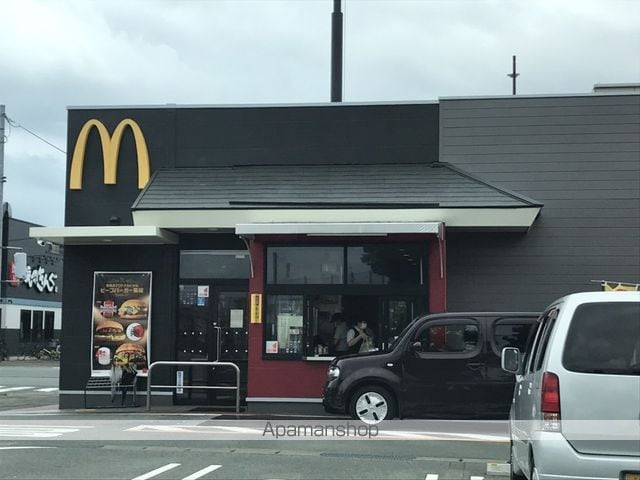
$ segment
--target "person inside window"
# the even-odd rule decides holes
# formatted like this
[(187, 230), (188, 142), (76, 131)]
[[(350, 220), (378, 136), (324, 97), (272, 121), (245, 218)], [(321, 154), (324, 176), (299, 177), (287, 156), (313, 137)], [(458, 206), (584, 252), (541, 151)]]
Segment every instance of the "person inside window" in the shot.
[(341, 312), (336, 312), (338, 313), (334, 313), (331, 320), (334, 325), (333, 342), (333, 349), (336, 356), (344, 355), (349, 353), (349, 348), (347, 344), (347, 338), (348, 328), (343, 316)]
[(348, 351), (350, 354), (357, 353), (364, 353), (373, 350), (373, 332), (367, 328), (367, 321), (359, 321), (356, 325), (348, 329), (346, 337), (346, 342), (348, 347)]

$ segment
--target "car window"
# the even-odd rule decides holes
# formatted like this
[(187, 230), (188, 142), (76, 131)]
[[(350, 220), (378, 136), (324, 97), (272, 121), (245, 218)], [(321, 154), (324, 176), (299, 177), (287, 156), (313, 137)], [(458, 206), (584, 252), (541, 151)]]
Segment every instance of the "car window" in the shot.
[(586, 373), (622, 375), (640, 375), (640, 304), (628, 302), (587, 303), (578, 307), (573, 316), (564, 347), (563, 364), (566, 369), (572, 371)]
[(479, 330), (478, 325), (473, 321), (445, 324), (431, 323), (420, 329), (414, 338), (414, 342), (420, 342), (422, 353), (467, 353), (475, 351), (479, 346)]
[(508, 347), (513, 347), (518, 348), (521, 352), (525, 351), (531, 330), (535, 323), (535, 319), (520, 319), (506, 318), (497, 320), (493, 326), (493, 341), (495, 345), (495, 352), (499, 355), (503, 348)]
[(549, 321), (551, 313), (555, 310), (550, 310), (542, 314), (542, 315), (537, 324), (537, 328), (533, 329), (532, 333), (529, 338), (526, 353), (527, 358), (526, 363), (527, 367), (526, 369), (530, 374), (534, 369), (534, 359), (538, 351), (543, 333)]
[(549, 312), (546, 323), (542, 332), (538, 346), (538, 348), (534, 358), (535, 364), (535, 371), (539, 371), (541, 369), (548, 345), (551, 333), (555, 324), (555, 321), (558, 315), (558, 310), (554, 309)]

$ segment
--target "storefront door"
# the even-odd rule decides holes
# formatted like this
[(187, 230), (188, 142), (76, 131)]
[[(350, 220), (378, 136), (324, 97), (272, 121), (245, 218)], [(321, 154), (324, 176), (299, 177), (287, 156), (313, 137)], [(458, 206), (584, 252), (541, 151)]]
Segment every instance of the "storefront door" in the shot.
[[(241, 398), (246, 397), (247, 376), (248, 340), (247, 318), (248, 316), (246, 291), (235, 291), (222, 287), (216, 287), (213, 291), (213, 304), (215, 312), (212, 318), (209, 354), (209, 361), (232, 362), (240, 368), (241, 392)], [(211, 383), (217, 385), (222, 383), (228, 386), (235, 386), (235, 371), (227, 366), (212, 368), (210, 377)], [(210, 403), (228, 403), (233, 404), (235, 400), (235, 391), (211, 390), (209, 397)]]
[[(247, 327), (247, 292), (238, 286), (221, 286), (211, 282), (198, 281), (197, 284), (180, 284), (180, 301), (178, 313), (177, 356), (178, 361), (210, 361), (233, 362), (240, 368), (241, 388), (241, 398), (246, 397), (248, 336)], [(216, 385), (235, 386), (235, 371), (229, 367), (216, 367), (189, 366), (176, 368), (176, 372), (182, 370), (183, 385), (196, 386)], [(235, 391), (228, 390), (194, 389), (185, 389), (181, 392), (176, 392), (175, 399), (177, 404), (206, 404), (210, 405), (233, 404), (235, 400)]]

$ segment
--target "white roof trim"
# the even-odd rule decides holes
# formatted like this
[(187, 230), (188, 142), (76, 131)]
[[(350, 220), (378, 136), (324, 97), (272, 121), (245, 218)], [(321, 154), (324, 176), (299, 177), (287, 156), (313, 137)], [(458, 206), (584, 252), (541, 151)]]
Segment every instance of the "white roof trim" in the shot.
[(174, 233), (155, 226), (75, 226), (73, 227), (32, 227), (29, 231), (29, 237), (47, 240), (57, 244), (70, 245), (98, 245), (121, 244), (178, 244), (178, 236)]
[(337, 225), (342, 224), (358, 224), (378, 222), (404, 225), (412, 223), (424, 224), (434, 222), (446, 223), (447, 228), (464, 228), (518, 230), (530, 229), (542, 207), (526, 207), (524, 208), (470, 208), (400, 209), (252, 209), (203, 210), (138, 210), (133, 212), (134, 225), (146, 225), (175, 230), (196, 229), (209, 230), (213, 229), (234, 231), (238, 225), (259, 224), (304, 224), (325, 223)]
[(372, 222), (314, 223), (304, 223), (263, 223), (237, 224), (235, 230), (237, 234), (295, 234), (318, 235), (382, 235), (398, 233), (438, 234), (440, 222)]

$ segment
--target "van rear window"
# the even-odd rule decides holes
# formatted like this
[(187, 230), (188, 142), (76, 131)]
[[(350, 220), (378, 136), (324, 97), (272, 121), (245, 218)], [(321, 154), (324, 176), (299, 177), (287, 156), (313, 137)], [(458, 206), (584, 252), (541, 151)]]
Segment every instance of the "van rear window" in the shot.
[(576, 309), (566, 340), (563, 356), (563, 364), (566, 369), (571, 371), (585, 373), (623, 375), (640, 375), (640, 303), (634, 302), (610, 302), (606, 303), (591, 303), (582, 305)]

